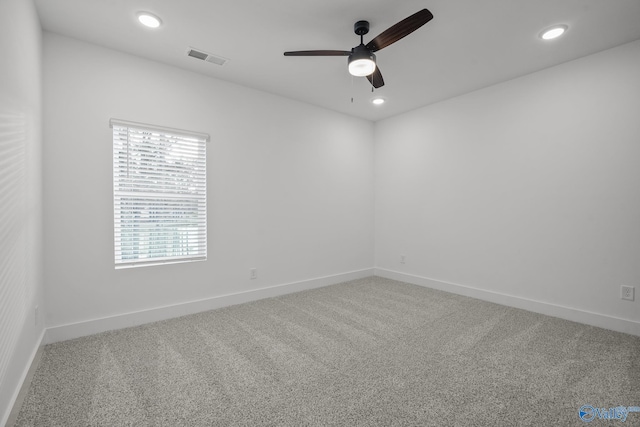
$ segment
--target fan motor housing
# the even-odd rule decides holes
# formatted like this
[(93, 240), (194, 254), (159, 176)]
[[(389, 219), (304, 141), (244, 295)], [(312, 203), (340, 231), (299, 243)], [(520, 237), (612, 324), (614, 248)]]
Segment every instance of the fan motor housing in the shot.
[(376, 55), (368, 49), (365, 45), (361, 44), (361, 45), (355, 47), (351, 49), (351, 54), (349, 55), (348, 62), (352, 62), (353, 60), (364, 59), (369, 59), (376, 62)]

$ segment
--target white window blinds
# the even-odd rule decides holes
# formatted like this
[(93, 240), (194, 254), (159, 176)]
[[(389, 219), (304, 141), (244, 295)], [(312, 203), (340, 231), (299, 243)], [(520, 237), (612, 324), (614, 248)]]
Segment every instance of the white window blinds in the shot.
[(206, 144), (209, 135), (111, 119), (110, 123), (113, 130), (114, 216), (115, 268), (199, 260), (205, 260), (207, 255), (206, 214)]

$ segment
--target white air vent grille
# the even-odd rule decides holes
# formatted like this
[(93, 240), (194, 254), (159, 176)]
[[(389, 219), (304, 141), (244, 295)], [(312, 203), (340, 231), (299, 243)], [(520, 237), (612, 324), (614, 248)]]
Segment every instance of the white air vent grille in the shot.
[(201, 60), (222, 66), (228, 62), (228, 59), (215, 55), (191, 48), (187, 53), (188, 56)]

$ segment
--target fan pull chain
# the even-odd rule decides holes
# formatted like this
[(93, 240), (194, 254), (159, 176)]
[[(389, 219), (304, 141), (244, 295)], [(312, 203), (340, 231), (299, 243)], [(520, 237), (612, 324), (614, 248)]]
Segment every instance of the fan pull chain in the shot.
[(351, 90), (352, 92), (351, 101), (352, 105), (354, 101), (353, 95), (354, 91), (354, 78), (352, 74), (351, 76)]

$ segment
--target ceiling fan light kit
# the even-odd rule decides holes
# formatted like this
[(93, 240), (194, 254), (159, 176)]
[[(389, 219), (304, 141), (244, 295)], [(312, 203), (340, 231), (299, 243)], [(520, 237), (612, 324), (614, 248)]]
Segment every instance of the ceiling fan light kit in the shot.
[(350, 74), (359, 77), (363, 77), (371, 75), (376, 70), (376, 58), (375, 54), (369, 51), (363, 44), (351, 50), (352, 52), (348, 59), (348, 69)]
[(365, 45), (363, 41), (363, 36), (369, 32), (369, 22), (365, 21), (359, 21), (354, 24), (354, 31), (356, 35), (360, 36), (360, 44), (349, 51), (331, 50), (292, 51), (288, 52), (284, 52), (284, 56), (348, 56), (348, 68), (350, 75), (366, 77), (375, 89), (384, 86), (384, 80), (376, 61), (376, 56), (374, 53), (398, 41), (416, 30), (434, 18), (428, 9), (423, 9), (414, 14), (397, 23), (380, 34)]

